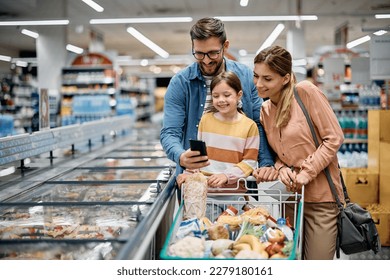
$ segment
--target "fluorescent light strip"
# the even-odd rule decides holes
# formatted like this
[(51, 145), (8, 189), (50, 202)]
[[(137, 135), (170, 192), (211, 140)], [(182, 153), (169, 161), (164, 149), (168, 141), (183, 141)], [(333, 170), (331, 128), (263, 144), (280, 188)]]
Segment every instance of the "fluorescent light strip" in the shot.
[(36, 39), (39, 37), (39, 34), (35, 32), (31, 31), (27, 29), (22, 29), (21, 32), (23, 34), (33, 38)]
[(269, 36), (264, 42), (261, 46), (256, 53), (257, 54), (264, 49), (272, 45), (277, 38), (284, 29), (285, 27), (285, 25), (280, 23), (281, 24), (278, 24)]
[(386, 19), (390, 18), (390, 14), (376, 14), (375, 17), (377, 19)]
[(193, 18), (191, 17), (160, 17), (158, 18), (122, 18), (100, 19), (91, 19), (89, 23), (92, 24), (125, 24), (144, 23), (171, 23), (188, 22), (192, 22)]
[(10, 56), (0, 55), (0, 61), (3, 61), (10, 62), (12, 58)]
[(0, 21), (0, 26), (42, 26), (61, 25), (67, 25), (69, 24), (69, 20), (39, 20), (35, 21)]
[(318, 20), (318, 17), (314, 15), (306, 15), (300, 16), (296, 15), (291, 15), (289, 16), (220, 16), (214, 17), (226, 22), (239, 22), (260, 21), (309, 21)]
[(385, 30), (379, 30), (375, 32), (372, 34), (379, 36), (381, 36), (389, 32)]
[(23, 67), (27, 67), (28, 65), (29, 64), (25, 61), (23, 61), (19, 60), (15, 62), (16, 66)]
[(360, 38), (352, 41), (346, 44), (346, 47), (349, 49), (353, 48), (357, 46), (370, 40), (372, 38), (368, 35), (365, 36)]
[(104, 10), (104, 8), (95, 2), (91, 0), (82, 0), (83, 2), (92, 8), (96, 11), (99, 12), (103, 12)]
[(164, 58), (168, 58), (169, 57), (169, 53), (164, 50), (157, 45), (142, 34), (134, 28), (133, 27), (129, 27), (128, 29), (127, 27), (127, 32), (129, 33), (142, 43), (148, 47), (152, 50), (159, 55)]
[(67, 50), (78, 54), (81, 54), (85, 51), (81, 48), (70, 44), (67, 44), (66, 47)]

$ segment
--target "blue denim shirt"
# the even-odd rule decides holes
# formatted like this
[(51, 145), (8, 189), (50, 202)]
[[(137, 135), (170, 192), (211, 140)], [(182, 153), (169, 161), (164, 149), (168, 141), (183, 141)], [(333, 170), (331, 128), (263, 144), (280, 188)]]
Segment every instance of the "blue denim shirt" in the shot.
[[(177, 163), (176, 174), (182, 173), (182, 169), (179, 164), (180, 160), (180, 155), (189, 148), (189, 139), (197, 139), (198, 125), (203, 113), (207, 92), (207, 86), (196, 61), (184, 69), (173, 76), (169, 84), (165, 95), (163, 124), (160, 135), (160, 140), (164, 150), (170, 160)], [(253, 82), (253, 73), (251, 69), (245, 65), (225, 58), (225, 66), (226, 71), (232, 71), (236, 73), (240, 79), (242, 85), (243, 91), (242, 103), (245, 114), (256, 122), (259, 128), (260, 141), (259, 156), (259, 166), (274, 166), (273, 155), (267, 141), (265, 133), (260, 123), (260, 108), (262, 101)]]

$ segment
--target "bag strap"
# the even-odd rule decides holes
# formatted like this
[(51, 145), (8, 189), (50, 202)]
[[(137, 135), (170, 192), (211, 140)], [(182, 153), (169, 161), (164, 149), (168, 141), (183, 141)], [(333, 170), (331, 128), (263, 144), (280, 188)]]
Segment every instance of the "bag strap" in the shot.
[[(317, 136), (315, 132), (314, 126), (308, 112), (305, 107), (298, 93), (297, 92), (296, 87), (294, 87), (294, 95), (306, 118), (310, 128), (311, 133), (313, 137), (316, 147), (318, 148), (320, 144), (318, 140)], [(331, 191), (336, 201), (337, 206), (338, 205), (339, 209), (340, 209), (344, 208), (339, 198), (333, 181), (330, 174), (328, 167), (324, 168), (324, 172), (328, 181)], [(341, 180), (343, 188), (343, 191), (347, 201), (348, 200), (349, 203), (349, 198), (346, 187), (344, 183), (344, 182), (341, 171), (340, 172)]]

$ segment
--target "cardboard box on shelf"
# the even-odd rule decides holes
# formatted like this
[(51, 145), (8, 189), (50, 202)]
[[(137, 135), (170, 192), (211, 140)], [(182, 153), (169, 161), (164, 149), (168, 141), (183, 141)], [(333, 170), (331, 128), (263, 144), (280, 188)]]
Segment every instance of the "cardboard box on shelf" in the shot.
[(380, 142), (379, 147), (380, 151), (379, 162), (380, 160), (379, 177), (379, 203), (390, 209), (390, 143), (384, 142)]
[(363, 207), (373, 204), (379, 203), (379, 175), (377, 171), (373, 169), (363, 168), (341, 168), (343, 176), (347, 189), (351, 201), (357, 203)]
[(381, 174), (379, 180), (379, 203), (388, 208), (390, 208), (390, 174)]
[(382, 212), (370, 211), (370, 213), (376, 225), (380, 240), (382, 246), (390, 246), (390, 212)]
[(377, 170), (379, 173), (380, 163), (380, 156), (382, 152), (387, 152), (380, 148), (379, 143), (383, 142), (390, 143), (390, 131), (388, 128), (390, 125), (390, 110), (369, 110), (368, 113), (368, 168), (372, 168)]

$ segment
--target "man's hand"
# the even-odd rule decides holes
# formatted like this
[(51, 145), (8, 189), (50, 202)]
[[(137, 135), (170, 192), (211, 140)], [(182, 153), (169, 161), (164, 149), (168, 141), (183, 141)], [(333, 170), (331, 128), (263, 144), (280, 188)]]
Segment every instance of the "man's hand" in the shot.
[(255, 169), (252, 174), (256, 179), (257, 184), (259, 184), (261, 182), (273, 181), (277, 180), (279, 174), (277, 170), (273, 167), (262, 167)]
[(206, 166), (210, 165), (210, 163), (208, 160), (208, 156), (200, 156), (200, 152), (198, 151), (192, 151), (189, 149), (180, 155), (180, 166), (184, 167), (187, 169), (199, 169)]

